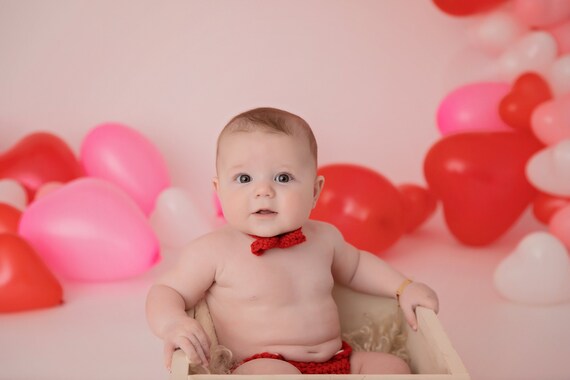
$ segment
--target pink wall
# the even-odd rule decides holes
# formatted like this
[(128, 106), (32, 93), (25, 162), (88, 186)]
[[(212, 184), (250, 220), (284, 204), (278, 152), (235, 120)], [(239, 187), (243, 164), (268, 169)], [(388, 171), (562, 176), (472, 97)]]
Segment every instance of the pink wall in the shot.
[(428, 1), (223, 1), (83, 1), (57, 0), (53, 1), (3, 1), (0, 6), (0, 151), (4, 151), (25, 135), (38, 130), (48, 130), (65, 139), (76, 152), (87, 132), (98, 123), (112, 120), (129, 124), (147, 135), (162, 151), (170, 168), (174, 185), (187, 187), (202, 204), (209, 205), (215, 141), (218, 131), (231, 116), (248, 108), (265, 105), (284, 108), (302, 116), (313, 126), (320, 144), (320, 163), (351, 162), (375, 168), (396, 183), (408, 181), (423, 183), (422, 162), (426, 152), (439, 136), (435, 124), (435, 109), (446, 92), (445, 66), (465, 44), (464, 23), (443, 14)]

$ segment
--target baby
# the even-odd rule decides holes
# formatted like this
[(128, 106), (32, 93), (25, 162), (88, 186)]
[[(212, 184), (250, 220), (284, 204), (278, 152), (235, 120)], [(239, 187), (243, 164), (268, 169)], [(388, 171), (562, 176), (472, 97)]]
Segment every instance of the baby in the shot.
[(219, 229), (196, 239), (184, 249), (178, 265), (151, 287), (147, 300), (147, 317), (153, 332), (165, 341), (165, 364), (169, 367), (174, 349), (181, 348), (193, 364), (208, 365), (210, 342), (202, 327), (184, 312), (205, 296), (220, 344), (231, 350), (237, 363), (232, 372), (238, 374), (361, 373), (409, 373), (410, 369), (404, 361), (393, 355), (377, 352), (355, 352), (342, 340), (337, 307), (331, 294), (335, 282), (364, 293), (393, 297), (397, 296), (407, 322), (416, 330), (415, 308), (420, 305), (438, 311), (438, 299), (433, 290), (418, 282), (412, 282), (375, 255), (359, 250), (345, 241), (341, 233), (332, 225), (308, 219), (326, 180), (317, 174), (317, 144), (309, 125), (301, 118), (285, 111), (271, 108), (259, 108), (237, 115), (225, 126), (218, 138), (216, 172), (213, 183), (219, 197), (227, 224)]

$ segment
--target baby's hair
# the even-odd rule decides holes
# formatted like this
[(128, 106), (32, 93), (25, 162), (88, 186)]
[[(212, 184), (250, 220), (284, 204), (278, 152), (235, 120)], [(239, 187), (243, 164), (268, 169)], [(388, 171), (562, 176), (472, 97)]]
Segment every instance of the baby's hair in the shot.
[[(290, 136), (298, 135), (299, 131), (306, 138), (309, 144), (310, 151), (317, 164), (317, 143), (313, 133), (308, 123), (299, 116), (283, 110), (267, 107), (260, 107), (244, 112), (234, 117), (228, 122), (219, 135), (217, 145), (217, 151), (219, 148), (219, 143), (222, 137), (227, 133), (240, 132), (249, 132), (259, 130), (276, 133), (283, 133)], [(216, 152), (216, 157), (218, 156), (218, 152)]]

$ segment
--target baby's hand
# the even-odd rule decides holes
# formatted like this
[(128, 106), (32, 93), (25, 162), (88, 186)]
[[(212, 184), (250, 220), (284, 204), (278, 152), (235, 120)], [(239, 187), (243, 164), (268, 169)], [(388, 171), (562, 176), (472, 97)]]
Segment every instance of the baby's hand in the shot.
[(400, 302), (400, 306), (409, 325), (415, 330), (417, 330), (417, 318), (415, 314), (415, 310), (417, 306), (422, 306), (434, 310), (435, 313), (438, 313), (439, 307), (439, 302), (436, 293), (428, 286), (422, 283), (416, 282), (411, 282), (405, 289), (401, 295), (399, 300)]
[(182, 349), (192, 364), (201, 364), (208, 367), (210, 348), (210, 340), (200, 324), (195, 319), (188, 317), (183, 317), (174, 321), (164, 329), (162, 336), (165, 344), (164, 351), (165, 366), (169, 369), (171, 368), (172, 355), (177, 348)]

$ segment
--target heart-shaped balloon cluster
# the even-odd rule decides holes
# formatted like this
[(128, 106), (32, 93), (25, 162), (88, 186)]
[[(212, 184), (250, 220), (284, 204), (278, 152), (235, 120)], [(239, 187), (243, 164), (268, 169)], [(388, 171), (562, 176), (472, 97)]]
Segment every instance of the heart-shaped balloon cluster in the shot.
[[(541, 245), (554, 249), (552, 239), (570, 249), (570, 175), (570, 2), (555, 0), (512, 0), (512, 6), (493, 9), (497, 4), (483, 2), (476, 5), (471, 2), (441, 2), (434, 0), (435, 5), (448, 14), (458, 16), (481, 14), (480, 18), (471, 25), (471, 42), (486, 58), (484, 72), (493, 75), (489, 80), (511, 82), (511, 88), (494, 107), (488, 104), (497, 100), (490, 94), (465, 89), (489, 89), (489, 84), (484, 75), (477, 76), (477, 82), (464, 84), (442, 100), (440, 111), (453, 99), (453, 108), (465, 112), (465, 120), (458, 111), (456, 117), (443, 120), (438, 113), (438, 126), (444, 135), (450, 130), (464, 134), (467, 130), (480, 133), (499, 132), (505, 129), (493, 118), (496, 113), (512, 129), (511, 133), (526, 134), (529, 141), (535, 139), (544, 145), (533, 143), (524, 147), (505, 149), (503, 155), (494, 154), (505, 142), (496, 141), (483, 150), (483, 144), (464, 144), (463, 149), (475, 152), (467, 161), (464, 153), (455, 152), (448, 146), (456, 143), (442, 140), (432, 147), (425, 161), (425, 172), (431, 187), (441, 197), (448, 227), (459, 240), (470, 245), (487, 244), (505, 232), (514, 222), (532, 197), (533, 213), (538, 220), (548, 225), (551, 234), (549, 238), (532, 236), (519, 247), (521, 251), (538, 252), (542, 250)], [(523, 265), (541, 255), (527, 254), (512, 254), (497, 271), (497, 288), (508, 298), (538, 303), (561, 298), (554, 288), (541, 288), (534, 282), (529, 286), (523, 285), (525, 274), (536, 277), (532, 265)], [(465, 127), (473, 114), (486, 117), (479, 125)], [(555, 271), (554, 266), (542, 265), (544, 279), (550, 270)], [(533, 296), (531, 287), (543, 290), (540, 297)], [(459, 141), (472, 139), (472, 136), (453, 136)], [(462, 91), (466, 93), (466, 100), (456, 96)], [(517, 273), (518, 281), (508, 277)], [(492, 204), (496, 206), (496, 213), (491, 211)], [(508, 186), (517, 187), (509, 191)]]
[(103, 124), (94, 128), (83, 141), (81, 159), (77, 158), (63, 140), (56, 136), (45, 132), (35, 133), (25, 137), (0, 157), (0, 234), (11, 234), (0, 251), (0, 261), (6, 263), (9, 275), (0, 288), (0, 311), (17, 311), (37, 308), (61, 303), (61, 293), (56, 298), (54, 289), (61, 289), (54, 274), (78, 281), (110, 281), (134, 276), (144, 272), (159, 260), (158, 240), (146, 216), (154, 206), (158, 194), (169, 185), (168, 173), (157, 149), (139, 132), (120, 124)]

